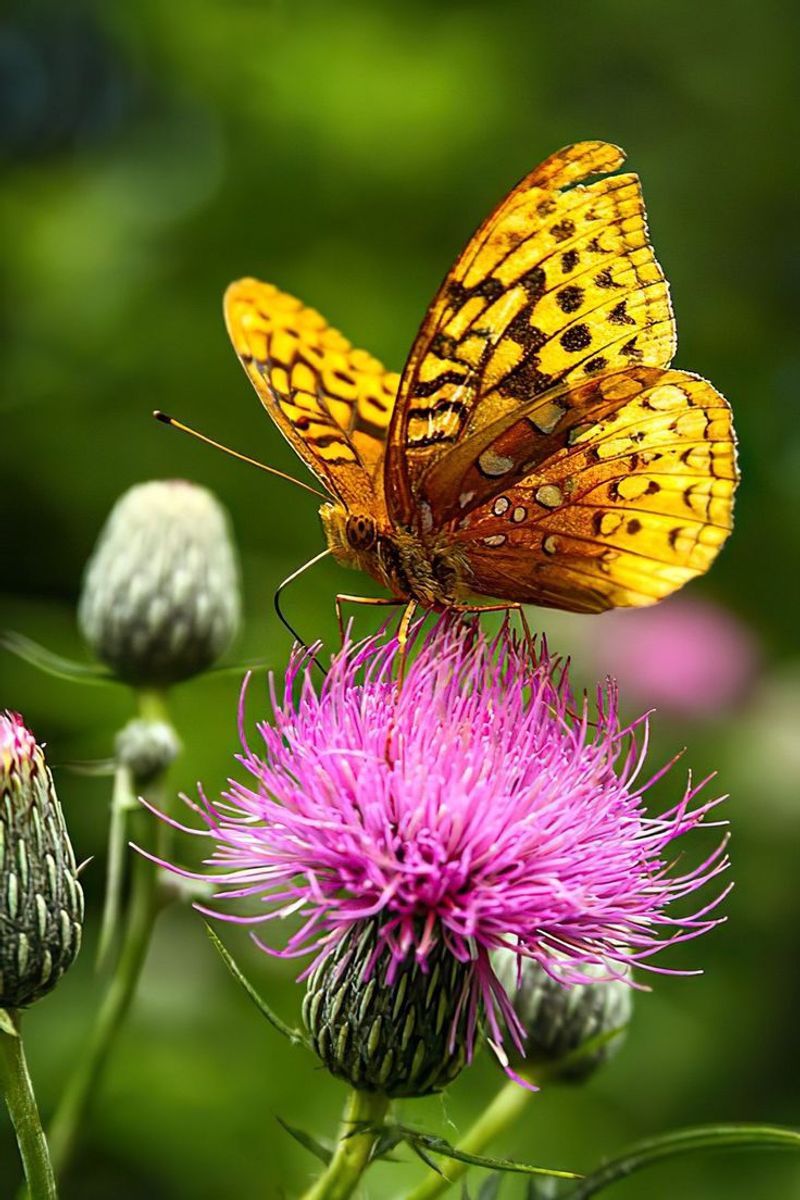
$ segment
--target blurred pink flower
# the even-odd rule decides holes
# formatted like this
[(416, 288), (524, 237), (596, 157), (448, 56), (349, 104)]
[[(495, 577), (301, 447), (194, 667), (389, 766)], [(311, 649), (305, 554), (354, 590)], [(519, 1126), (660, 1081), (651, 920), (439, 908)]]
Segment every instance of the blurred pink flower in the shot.
[(758, 672), (759, 652), (755, 634), (727, 609), (711, 601), (677, 597), (650, 608), (608, 614), (603, 619), (593, 651), (593, 668), (597, 673), (613, 675), (629, 701), (692, 716), (712, 716), (723, 713), (745, 699)]

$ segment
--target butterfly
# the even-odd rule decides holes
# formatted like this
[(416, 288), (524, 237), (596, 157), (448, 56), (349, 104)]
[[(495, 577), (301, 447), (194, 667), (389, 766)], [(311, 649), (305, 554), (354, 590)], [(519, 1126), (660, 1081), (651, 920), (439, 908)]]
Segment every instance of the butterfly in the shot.
[(224, 304), (227, 327), (237, 354), (271, 418), (331, 496), (319, 510), (329, 549), (338, 562), (367, 572), (397, 598), (437, 609), (461, 606), (477, 596), (586, 613), (654, 603), (708, 569), (730, 532), (737, 467), (731, 411), (725, 399), (705, 379), (670, 367), (677, 340), (667, 283), (650, 246), (638, 176), (617, 172), (625, 155), (614, 145), (593, 141), (572, 145), (550, 156), (518, 184), (481, 225), (449, 272), (426, 313), (401, 376), (388, 371), (370, 353), (355, 348), (316, 311), (268, 283), (244, 278), (228, 287)]

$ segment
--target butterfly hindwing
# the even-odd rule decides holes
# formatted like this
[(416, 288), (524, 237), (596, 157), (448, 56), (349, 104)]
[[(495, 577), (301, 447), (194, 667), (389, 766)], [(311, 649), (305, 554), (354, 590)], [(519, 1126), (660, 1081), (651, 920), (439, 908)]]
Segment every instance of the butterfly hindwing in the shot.
[(447, 467), (453, 448), (467, 445), (483, 431), (537, 401), (541, 436), (552, 435), (568, 406), (562, 397), (595, 377), (634, 365), (667, 367), (674, 352), (675, 332), (667, 285), (650, 247), (638, 177), (632, 174), (608, 175), (585, 186), (579, 182), (587, 176), (615, 171), (625, 158), (620, 150), (603, 142), (588, 142), (569, 147), (550, 158), (522, 181), (477, 231), (447, 277), (428, 312), (403, 373), (387, 451), (385, 480), (389, 511), (401, 524), (418, 525), (421, 492), (436, 524), (447, 519), (457, 487)]
[(646, 386), (630, 372), (618, 380), (618, 391), (626, 378), (633, 393), (610, 414), (587, 412), (585, 422), (573, 425), (568, 445), (544, 460), (534, 473), (499, 490), (494, 497), (462, 518), (453, 537), (466, 554), (476, 592), (576, 611), (591, 612), (622, 605), (645, 605), (662, 598), (710, 566), (731, 528), (733, 493), (737, 476), (731, 416), (727, 402), (705, 380), (680, 371), (667, 370)]
[(356, 349), (317, 312), (269, 284), (245, 278), (227, 288), (224, 305), (227, 326), (235, 348), (266, 409), (289, 442), (331, 493), (349, 507), (368, 512), (377, 502), (371, 478), (381, 462), (399, 377), (390, 373), (369, 353)]

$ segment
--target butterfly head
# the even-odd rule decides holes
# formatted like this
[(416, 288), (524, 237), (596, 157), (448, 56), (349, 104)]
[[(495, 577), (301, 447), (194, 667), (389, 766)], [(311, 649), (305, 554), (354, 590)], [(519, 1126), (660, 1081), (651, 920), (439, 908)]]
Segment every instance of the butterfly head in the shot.
[(319, 510), (331, 554), (343, 565), (365, 571), (399, 598), (411, 598), (428, 607), (449, 606), (463, 598), (467, 591), (463, 582), (467, 574), (467, 564), (452, 543), (424, 540), (411, 530), (388, 526), (381, 528), (370, 515), (352, 513), (340, 504), (326, 503)]
[(349, 514), (345, 522), (345, 538), (349, 547), (356, 553), (372, 550), (375, 546), (377, 539), (377, 530), (373, 518), (367, 515), (357, 515)]

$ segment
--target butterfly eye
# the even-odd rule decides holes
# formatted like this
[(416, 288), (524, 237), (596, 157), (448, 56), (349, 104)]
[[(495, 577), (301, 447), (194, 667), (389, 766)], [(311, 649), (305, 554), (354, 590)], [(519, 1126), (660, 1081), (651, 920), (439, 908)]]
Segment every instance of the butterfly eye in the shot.
[(376, 533), (375, 524), (372, 518), (364, 516), (350, 516), (346, 519), (346, 537), (349, 544), (354, 550), (368, 550), (373, 546), (376, 540)]

